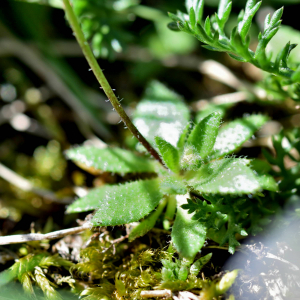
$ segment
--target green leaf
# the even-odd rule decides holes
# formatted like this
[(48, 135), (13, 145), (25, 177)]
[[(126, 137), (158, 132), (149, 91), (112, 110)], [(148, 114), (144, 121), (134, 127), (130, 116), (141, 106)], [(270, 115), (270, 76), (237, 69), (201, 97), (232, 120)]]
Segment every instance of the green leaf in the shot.
[(143, 236), (154, 227), (157, 220), (161, 214), (167, 203), (167, 199), (165, 197), (158, 206), (156, 210), (148, 217), (136, 226), (130, 233), (128, 238), (129, 242), (130, 242), (139, 237)]
[(203, 14), (204, 4), (204, 0), (186, 0), (185, 2), (187, 11), (190, 12), (190, 10), (192, 7), (195, 13), (196, 19), (196, 20), (199, 24), (201, 22)]
[(229, 0), (221, 0), (219, 5), (217, 17), (218, 18), (217, 20), (219, 27), (220, 30), (223, 31), (225, 25), (228, 19), (231, 12), (232, 6), (232, 2)]
[(223, 156), (227, 155), (233, 152), (243, 145), (242, 144), (252, 137), (255, 132), (264, 124), (268, 121), (268, 117), (257, 114), (259, 115), (254, 115), (233, 121), (221, 128), (215, 142), (214, 148), (214, 152), (213, 157), (217, 158)]
[(191, 27), (194, 31), (197, 22), (196, 21), (196, 17), (195, 12), (193, 7), (191, 7), (189, 13), (189, 19), (190, 21)]
[(69, 213), (77, 213), (81, 212), (90, 211), (98, 208), (100, 204), (99, 203), (99, 199), (101, 199), (105, 198), (107, 194), (110, 194), (114, 192), (118, 187), (118, 185), (105, 185), (98, 188), (92, 190), (85, 196), (76, 200), (70, 205), (68, 207), (66, 212)]
[(229, 5), (231, 1), (229, 0), (220, 0), (218, 8), (218, 16), (220, 20), (222, 20), (224, 16), (225, 15), (228, 8), (228, 4)]
[(228, 53), (229, 56), (234, 59), (240, 62), (247, 62), (247, 60), (240, 56), (235, 55), (231, 53)]
[(210, 253), (206, 255), (197, 260), (190, 268), (190, 274), (196, 276), (198, 275), (201, 270), (204, 266), (205, 265), (209, 262), (213, 254), (211, 253)]
[(119, 185), (114, 185), (110, 191), (106, 193), (105, 197), (99, 197), (97, 188), (84, 197), (88, 200), (91, 196), (93, 202), (98, 199), (98, 209), (92, 220), (93, 226), (109, 226), (120, 225), (138, 221), (154, 210), (163, 196), (160, 191), (160, 179), (153, 179), (149, 180), (142, 180)]
[(248, 0), (246, 6), (245, 13), (243, 17), (242, 21), (239, 22), (238, 27), (238, 31), (243, 41), (245, 41), (247, 35), (251, 26), (252, 20), (254, 16), (258, 10), (261, 4), (261, 1), (257, 3), (256, 4), (256, 0)]
[(177, 173), (180, 171), (179, 162), (179, 154), (177, 149), (172, 145), (163, 139), (158, 136), (156, 137), (155, 138), (156, 144), (163, 159), (166, 165), (169, 169), (175, 173)]
[(155, 164), (150, 160), (144, 157), (140, 157), (136, 155), (130, 151), (119, 148), (106, 148), (102, 149), (94, 147), (79, 147), (68, 150), (66, 153), (67, 157), (77, 163), (81, 168), (93, 171), (97, 170), (122, 174), (126, 173), (149, 172), (155, 172)]
[(202, 166), (198, 171), (192, 171), (187, 174), (188, 185), (200, 193), (211, 194), (234, 194), (236, 195), (253, 193), (258, 192), (261, 188), (252, 170), (246, 166), (250, 163), (248, 159), (225, 158)]
[[(285, 50), (285, 54), (283, 54), (283, 57), (289, 58), (289, 62), (292, 63), (298, 63), (299, 61), (298, 56), (299, 58), (299, 49), (294, 50), (296, 51), (291, 52), (295, 47), (296, 45), (300, 43), (300, 31), (296, 30), (291, 27), (282, 25), (284, 26), (280, 26), (280, 30), (279, 31), (271, 40), (268, 45), (268, 47), (271, 51), (275, 53), (279, 53), (278, 56), (282, 50), (282, 45), (290, 44), (290, 41), (293, 41), (292, 48), (288, 50), (289, 49)], [(290, 53), (286, 56), (286, 50)]]
[(282, 17), (284, 8), (283, 7), (279, 9), (274, 12), (269, 24), (269, 28), (270, 27), (278, 26), (276, 24), (280, 21), (281, 17)]
[(190, 134), (187, 140), (184, 151), (181, 163), (184, 168), (196, 168), (200, 163), (204, 161), (211, 152), (215, 143), (219, 128), (221, 119), (221, 114), (217, 112), (213, 112), (213, 113), (204, 118), (201, 122), (196, 125)]
[(211, 37), (212, 37), (211, 26), (211, 24), (209, 16), (208, 16), (205, 21), (204, 26), (205, 31), (208, 36)]
[(188, 214), (188, 212), (180, 207), (181, 205), (186, 203), (186, 196), (177, 196), (177, 213), (175, 221), (172, 230), (171, 238), (174, 245), (179, 254), (184, 257), (189, 259), (193, 259), (202, 247), (205, 241), (206, 235), (206, 227), (202, 224), (197, 221), (192, 220), (193, 214)]
[(159, 82), (153, 81), (148, 87), (142, 101), (138, 104), (133, 121), (136, 126), (146, 139), (156, 148), (155, 139), (154, 141), (155, 136), (159, 136), (175, 147), (176, 146), (182, 132), (185, 128), (190, 118), (189, 110), (178, 95)]
[(176, 210), (176, 206), (177, 202), (175, 196), (176, 195), (171, 195), (169, 196), (168, 197), (168, 202), (165, 214), (164, 213), (163, 227), (165, 230), (169, 230), (171, 226), (171, 223), (174, 219), (175, 214)]
[(222, 295), (227, 292), (228, 289), (232, 286), (235, 281), (235, 280), (238, 275), (239, 270), (234, 270), (224, 275), (220, 281), (216, 285), (216, 291), (218, 295)]

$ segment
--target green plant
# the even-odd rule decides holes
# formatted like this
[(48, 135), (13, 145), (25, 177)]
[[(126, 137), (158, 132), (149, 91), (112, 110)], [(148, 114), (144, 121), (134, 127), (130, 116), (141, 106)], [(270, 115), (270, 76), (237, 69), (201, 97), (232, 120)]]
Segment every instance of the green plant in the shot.
[[(114, 148), (103, 149), (82, 147), (69, 150), (66, 156), (81, 165), (108, 172), (116, 172), (122, 175), (129, 173), (152, 173), (157, 178), (135, 181), (120, 185), (105, 186), (94, 190), (68, 207), (68, 212), (76, 212), (97, 209), (92, 221), (94, 226), (112, 226), (125, 224), (141, 220), (158, 206), (158, 210), (139, 224), (129, 236), (129, 241), (142, 235), (151, 229), (167, 204), (167, 218), (173, 220), (177, 205), (177, 211), (172, 232), (172, 243), (183, 257), (193, 259), (203, 245), (209, 230), (223, 230), (223, 239), (219, 241), (221, 245), (229, 242), (229, 250), (232, 254), (239, 243), (236, 239), (236, 234), (248, 235), (237, 219), (238, 207), (245, 202), (251, 207), (252, 203), (247, 196), (236, 202), (236, 198), (245, 195), (261, 195), (262, 189), (276, 191), (278, 186), (272, 177), (260, 179), (249, 167), (250, 161), (244, 158), (228, 157), (255, 133), (268, 119), (262, 115), (254, 115), (231, 122), (219, 131), (222, 116), (217, 112), (212, 113), (193, 127), (189, 122), (189, 114), (180, 97), (156, 81), (149, 86), (145, 96), (146, 99), (139, 104), (134, 121), (135, 127), (131, 122), (120, 105), (89, 49), (69, 2), (65, 0), (66, 12), (80, 44), (95, 74), (118, 113), (134, 135), (161, 164), (157, 165), (149, 159), (140, 157), (125, 150)], [(190, 196), (181, 197), (187, 193), (196, 199), (197, 204), (193, 206), (193, 200), (185, 201)], [(203, 1), (196, 3), (199, 11), (203, 10)], [(248, 31), (242, 27), (243, 39)], [(201, 213), (191, 214), (201, 208)], [(242, 214), (242, 219), (247, 218), (247, 214)], [(225, 11), (229, 12), (229, 4)], [(184, 209), (189, 209), (189, 215)]]
[[(157, 210), (138, 225), (129, 236), (130, 240), (142, 235), (151, 229), (167, 204), (165, 219), (175, 220), (172, 232), (172, 241), (179, 252), (185, 257), (192, 259), (201, 248), (210, 229), (218, 230), (223, 227), (226, 233), (220, 244), (229, 243), (229, 248), (232, 253), (238, 244), (235, 238), (236, 233), (247, 235), (246, 231), (238, 223), (236, 217), (239, 207), (243, 204), (253, 205), (252, 201), (248, 198), (248, 194), (258, 195), (264, 190), (277, 191), (277, 185), (271, 176), (265, 177), (262, 181), (259, 176), (255, 175), (249, 166), (250, 160), (244, 158), (228, 157), (233, 153), (246, 141), (269, 119), (262, 115), (253, 115), (230, 122), (219, 129), (221, 121), (221, 115), (217, 112), (212, 113), (194, 126), (188, 120), (189, 114), (180, 97), (158, 82), (153, 82), (148, 88), (144, 97), (138, 106), (134, 121), (140, 131), (159, 152), (163, 160), (165, 167), (146, 157), (142, 157), (127, 150), (109, 147), (104, 149), (89, 147), (79, 147), (66, 151), (67, 156), (81, 166), (124, 175), (130, 173), (148, 173), (148, 179), (135, 181), (119, 185), (108, 185), (92, 190), (84, 197), (77, 200), (67, 208), (67, 212), (77, 212), (97, 209), (92, 221), (94, 226), (109, 226), (120, 225), (138, 221), (146, 216), (158, 206)], [(190, 213), (202, 207), (201, 214), (189, 214), (181, 208), (181, 204), (186, 209), (190, 209)], [(185, 200), (191, 196), (197, 203), (193, 204), (193, 200)], [(243, 200), (236, 201), (238, 197), (243, 197)], [(227, 231), (224, 224), (229, 222)], [(177, 203), (177, 215), (174, 217)], [(190, 196), (185, 196), (188, 192)]]
[[(245, 9), (240, 12), (237, 19), (237, 24), (231, 32), (230, 38), (225, 33), (224, 28), (230, 16), (233, 3), (229, 0), (221, 0), (219, 3), (218, 13), (216, 13), (210, 18), (209, 16), (203, 21), (204, 0), (198, 0), (196, 1), (186, 1), (186, 7), (188, 14), (183, 13), (179, 11), (177, 14), (169, 13), (170, 18), (173, 20), (169, 27), (174, 30), (182, 31), (193, 36), (203, 43), (203, 47), (213, 51), (226, 52), (234, 59), (243, 62), (248, 62), (261, 69), (278, 77), (270, 79), (277, 83), (276, 90), (282, 90), (281, 87), (291, 85), (289, 95), (295, 99), (299, 98), (300, 69), (298, 65), (288, 66), (288, 60), (290, 53), (297, 45), (289, 42), (281, 49), (274, 60), (272, 60), (273, 53), (267, 52), (267, 47), (271, 40), (276, 34), (280, 28), (283, 8), (276, 10), (271, 18), (270, 13), (266, 17), (263, 32), (259, 33), (258, 40), (258, 44), (254, 52), (249, 48), (251, 40), (249, 33), (253, 19), (260, 7), (262, 2), (254, 0), (248, 0), (246, 4)], [(267, 86), (271, 85), (270, 81)]]

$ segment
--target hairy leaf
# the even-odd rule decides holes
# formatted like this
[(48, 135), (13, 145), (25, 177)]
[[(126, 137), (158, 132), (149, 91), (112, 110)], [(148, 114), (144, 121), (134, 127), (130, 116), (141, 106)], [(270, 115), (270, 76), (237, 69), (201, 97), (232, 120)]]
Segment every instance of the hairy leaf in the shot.
[(78, 147), (68, 150), (66, 153), (67, 157), (77, 163), (81, 167), (92, 172), (103, 171), (123, 174), (126, 173), (149, 172), (154, 172), (155, 166), (152, 161), (146, 158), (137, 156), (133, 153), (127, 150), (119, 148), (106, 148), (102, 149), (94, 147)]
[(251, 115), (251, 116), (240, 119), (233, 121), (221, 128), (215, 142), (214, 148), (214, 152), (213, 156), (216, 158), (227, 155), (233, 152), (239, 148), (246, 141), (253, 136), (253, 134), (269, 119), (265, 116), (261, 115)]
[(112, 194), (117, 189), (118, 189), (119, 185), (105, 185), (98, 188), (91, 190), (87, 195), (76, 200), (70, 205), (68, 207), (66, 212), (69, 213), (83, 212), (93, 210), (98, 208), (100, 204), (99, 199), (103, 199), (105, 198), (107, 194)]
[(142, 180), (119, 185), (114, 185), (113, 188), (106, 192), (104, 198), (101, 190), (101, 197), (98, 196), (98, 189), (95, 189), (86, 196), (86, 200), (90, 197), (94, 199), (98, 199), (98, 209), (92, 220), (93, 225), (98, 226), (109, 226), (120, 225), (138, 221), (152, 211), (158, 204), (162, 197), (159, 186), (161, 180), (157, 179), (150, 180)]
[(157, 81), (153, 81), (148, 87), (142, 101), (138, 104), (133, 121), (141, 133), (152, 145), (156, 147), (154, 137), (158, 136), (162, 138), (172, 145), (176, 147), (178, 141), (182, 132), (185, 128), (189, 120), (189, 110), (178, 95)]
[(225, 158), (202, 166), (198, 171), (192, 171), (187, 174), (188, 184), (190, 186), (197, 191), (201, 193), (214, 194), (233, 194), (237, 195), (242, 194), (246, 194), (258, 192), (261, 188), (252, 170), (248, 167), (249, 161), (245, 159)]
[(155, 137), (156, 144), (163, 159), (168, 168), (175, 173), (177, 173), (180, 171), (179, 162), (179, 154), (177, 149), (172, 145), (163, 139), (157, 136), (158, 137)]
[(213, 112), (213, 113), (204, 118), (201, 122), (196, 125), (190, 134), (187, 140), (184, 151), (181, 163), (183, 167), (187, 169), (196, 168), (200, 163), (204, 161), (211, 152), (215, 143), (219, 128), (221, 119), (221, 115), (217, 112)]
[(187, 211), (181, 208), (182, 204), (186, 203), (186, 196), (177, 196), (178, 205), (176, 218), (172, 230), (171, 238), (174, 245), (177, 251), (184, 257), (189, 259), (193, 259), (198, 252), (202, 247), (205, 241), (206, 235), (206, 227), (202, 224), (197, 221), (192, 220), (193, 215), (188, 213)]

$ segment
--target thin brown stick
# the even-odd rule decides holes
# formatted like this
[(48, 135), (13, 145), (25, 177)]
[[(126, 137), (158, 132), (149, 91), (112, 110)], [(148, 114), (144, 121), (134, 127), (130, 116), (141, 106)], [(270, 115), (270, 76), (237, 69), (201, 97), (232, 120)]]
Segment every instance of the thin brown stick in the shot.
[(52, 232), (45, 234), (36, 233), (24, 234), (16, 235), (4, 236), (0, 237), (0, 245), (4, 245), (13, 244), (23, 243), (33, 241), (49, 240), (58, 239), (64, 237), (68, 235), (77, 234), (82, 232), (92, 227), (91, 223), (90, 222), (86, 222), (81, 226)]
[(63, 0), (65, 11), (66, 16), (85, 57), (89, 65), (95, 76), (112, 105), (115, 110), (119, 115), (126, 126), (137, 139), (145, 148), (162, 166), (166, 167), (163, 162), (159, 154), (152, 146), (143, 136), (132, 122), (123, 108), (106, 78), (97, 61), (85, 37), (69, 0)]

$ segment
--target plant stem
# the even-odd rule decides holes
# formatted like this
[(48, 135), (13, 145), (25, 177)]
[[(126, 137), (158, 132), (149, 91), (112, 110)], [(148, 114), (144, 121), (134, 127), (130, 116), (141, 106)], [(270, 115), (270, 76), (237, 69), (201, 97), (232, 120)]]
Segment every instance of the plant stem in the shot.
[(90, 66), (94, 74), (101, 86), (111, 103), (115, 110), (119, 115), (124, 123), (131, 132), (147, 150), (151, 155), (165, 167), (165, 166), (158, 153), (149, 143), (138, 130), (132, 122), (124, 110), (121, 105), (109, 84), (92, 52), (91, 48), (85, 38), (79, 23), (70, 4), (69, 0), (63, 0), (66, 15), (71, 27), (82, 50), (84, 55)]

